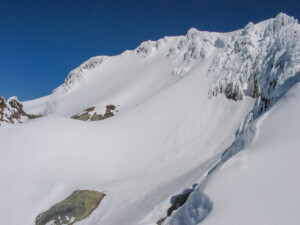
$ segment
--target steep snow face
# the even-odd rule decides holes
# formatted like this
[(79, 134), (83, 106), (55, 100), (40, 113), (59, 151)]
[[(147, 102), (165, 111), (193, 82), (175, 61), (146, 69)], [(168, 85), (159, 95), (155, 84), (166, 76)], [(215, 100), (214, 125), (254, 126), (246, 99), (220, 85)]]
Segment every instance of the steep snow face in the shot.
[[(1, 178), (0, 191), (0, 224), (33, 224), (36, 216), (69, 195), (75, 190), (84, 189), (104, 191), (106, 196), (97, 209), (89, 217), (77, 224), (130, 225), (152, 224), (166, 216), (172, 197), (195, 184), (201, 183), (209, 172), (222, 158), (222, 153), (234, 143), (236, 136), (241, 134), (255, 118), (255, 113), (260, 114), (261, 101), (270, 105), (296, 82), (299, 73), (297, 52), (292, 46), (297, 47), (299, 42), (299, 26), (293, 18), (280, 14), (275, 18), (256, 25), (250, 23), (242, 30), (226, 34), (203, 32), (191, 28), (185, 36), (166, 37), (157, 41), (148, 41), (141, 44), (137, 49), (112, 57), (101, 56), (90, 59), (69, 74), (64, 84), (57, 88), (51, 95), (24, 103), (25, 112), (48, 115), (43, 118), (16, 126), (2, 127), (0, 131), (1, 154), (0, 163)], [(114, 117), (98, 122), (86, 122), (70, 119), (71, 116), (80, 115), (85, 110), (93, 107), (93, 113), (102, 114), (107, 105), (117, 105), (119, 111)], [(212, 203), (204, 193), (195, 191), (187, 201), (192, 217), (190, 221), (199, 221), (201, 206), (206, 205), (211, 209)], [(169, 220), (173, 224), (180, 223), (179, 218), (187, 218), (180, 208)], [(270, 91), (269, 76), (277, 80), (275, 86)], [(284, 67), (275, 67), (280, 58)], [(203, 201), (197, 201), (197, 197), (201, 197)], [(213, 98), (219, 93), (226, 93)], [(269, 67), (273, 61), (275, 66)]]
[[(247, 147), (251, 142), (256, 130), (255, 125), (258, 117), (292, 87), (299, 82), (299, 44), (300, 38), (299, 34), (300, 28), (296, 20), (280, 13), (276, 18), (268, 23), (266, 27), (262, 26), (266, 24), (266, 22), (255, 26), (250, 23), (240, 32), (242, 41), (242, 47), (247, 43), (251, 45), (253, 49), (250, 52), (248, 47), (241, 55), (233, 55), (241, 51), (241, 47), (240, 42), (234, 42), (234, 47), (225, 61), (216, 77), (217, 83), (213, 83), (209, 92), (210, 96), (217, 96), (217, 92), (224, 93), (229, 99), (242, 100), (247, 94), (253, 97), (258, 97), (256, 102), (252, 110), (245, 119), (237, 131), (235, 140), (231, 146), (223, 153), (221, 158), (214, 168), (210, 170), (207, 176), (194, 193), (191, 194), (189, 199), (185, 205), (175, 213), (172, 218), (167, 219), (166, 224), (174, 225), (181, 224), (198, 224), (204, 220), (209, 214), (208, 222), (203, 222), (209, 224), (217, 224), (222, 223), (231, 225), (233, 220), (237, 224), (275, 224), (281, 221), (280, 223), (294, 224), (298, 219), (295, 209), (299, 208), (298, 201), (284, 196), (282, 203), (278, 198), (274, 201), (274, 195), (269, 194), (269, 190), (261, 185), (261, 190), (256, 191), (268, 193), (264, 202), (275, 202), (277, 201), (285, 205), (291, 205), (291, 210), (292, 218), (287, 218), (290, 212), (286, 212), (285, 215), (281, 215), (277, 218), (272, 216), (273, 210), (279, 212), (281, 207), (271, 207), (269, 215), (260, 213), (261, 209), (268, 206), (259, 206), (260, 210), (251, 210), (257, 202), (261, 205), (260, 200), (250, 197), (246, 197), (246, 202), (249, 203), (242, 212), (250, 212), (251, 216), (238, 216), (234, 213), (230, 213), (228, 218), (223, 212), (221, 217), (209, 215), (212, 208), (211, 201), (204, 192), (211, 187), (218, 190), (218, 199), (222, 199), (223, 206), (224, 203), (223, 199), (231, 200), (225, 197), (231, 196), (234, 200), (232, 209), (239, 213), (241, 203), (244, 196), (235, 197), (236, 192), (241, 193), (235, 186), (239, 187), (239, 182), (235, 181), (229, 184), (233, 191), (234, 196), (228, 194), (223, 197), (223, 187), (219, 184), (210, 184), (218, 170), (236, 159), (229, 159), (240, 151)], [(252, 41), (256, 38), (249, 38), (248, 35), (253, 33), (257, 35), (261, 33), (260, 47), (265, 51), (259, 49), (255, 49), (255, 45)], [(270, 171), (272, 166), (276, 167), (278, 159), (276, 158), (282, 153), (280, 148), (278, 156), (263, 155), (274, 161), (266, 165), (266, 169)], [(252, 177), (252, 184), (258, 182), (270, 186), (274, 180), (265, 178), (272, 173), (267, 173), (261, 172), (266, 175), (262, 177), (268, 182), (255, 181), (256, 175)], [(221, 59), (225, 53), (223, 53), (215, 58), (213, 64), (210, 68), (211, 73), (219, 65), (214, 63)], [(254, 165), (259, 165), (259, 169), (255, 168), (252, 169), (252, 175), (258, 173), (263, 166), (255, 161), (259, 159), (254, 157), (253, 162)], [(254, 65), (252, 65), (252, 53), (256, 50), (261, 54), (256, 56)], [(282, 189), (287, 191), (290, 187), (290, 181), (282, 184)], [(291, 118), (296, 118), (298, 105), (290, 107), (296, 110), (291, 114)], [(294, 168), (285, 168), (286, 177), (293, 173)], [(284, 140), (278, 141), (278, 146), (283, 146), (286, 140), (291, 138), (283, 136)], [(274, 62), (280, 63), (277, 65), (285, 65), (280, 68), (274, 69)], [(256, 196), (257, 192), (248, 195), (247, 191), (243, 191), (243, 195)], [(263, 134), (262, 141), (266, 135), (271, 136), (272, 127), (267, 134)], [(295, 123), (292, 129), (297, 130), (299, 124)], [(282, 129), (289, 129), (290, 125), (285, 125)], [(297, 139), (294, 137), (293, 143), (296, 147)], [(264, 39), (273, 38), (274, 40), (270, 42)], [(227, 208), (229, 206), (224, 206), (221, 211)], [(259, 61), (261, 56), (265, 61)], [(296, 95), (294, 102), (300, 96)], [(289, 159), (283, 163), (289, 164)], [(224, 178), (217, 178), (224, 182)], [(246, 178), (247, 185), (249, 185), (248, 178)], [(268, 47), (264, 49), (264, 43)], [(279, 135), (275, 131), (274, 136)], [(293, 153), (293, 157), (299, 157)], [(235, 202), (239, 202), (237, 208)], [(255, 29), (262, 29), (260, 32)], [(245, 52), (247, 57), (243, 57)], [(275, 123), (274, 118), (271, 123)], [(272, 26), (272, 32), (269, 31)], [(284, 41), (288, 39), (289, 43)], [(293, 123), (292, 120), (287, 123)], [(243, 155), (242, 152), (237, 155)], [(219, 207), (217, 213), (220, 213)], [(253, 67), (256, 71), (252, 71)], [(294, 151), (292, 146), (291, 151)], [(207, 183), (209, 187), (206, 188)]]
[(288, 225), (298, 224), (300, 217), (299, 211), (300, 205), (299, 189), (300, 185), (299, 162), (300, 158), (298, 133), (300, 133), (300, 124), (299, 120), (300, 108), (299, 102), (300, 96), (300, 86), (298, 84), (268, 112), (260, 119), (257, 125), (258, 133), (253, 143), (222, 166), (221, 170), (208, 185), (205, 191), (214, 203), (214, 208), (209, 216), (203, 221), (203, 225), (226, 224), (242, 224), (246, 225), (255, 224), (284, 224)]
[(205, 60), (208, 58), (215, 52), (216, 48), (222, 47), (222, 42), (220, 38), (218, 38), (218, 34), (215, 34), (207, 32), (200, 32), (193, 28), (188, 31), (186, 36), (181, 38), (175, 49), (174, 47), (169, 48), (169, 52), (167, 56), (172, 58), (172, 63), (176, 65), (171, 74), (178, 77), (181, 77), (185, 75), (201, 64)]

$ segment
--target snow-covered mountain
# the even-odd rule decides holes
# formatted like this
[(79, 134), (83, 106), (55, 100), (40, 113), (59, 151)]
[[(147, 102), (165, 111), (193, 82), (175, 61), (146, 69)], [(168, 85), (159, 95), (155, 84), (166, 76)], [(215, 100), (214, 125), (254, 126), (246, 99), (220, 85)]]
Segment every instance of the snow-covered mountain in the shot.
[(144, 42), (134, 50), (125, 52), (117, 56), (103, 56), (93, 57), (69, 73), (64, 83), (53, 91), (51, 95), (23, 103), (26, 114), (44, 116), (36, 120), (29, 120), (25, 123), (0, 127), (1, 156), (0, 160), (1, 182), (0, 224), (35, 224), (38, 215), (43, 215), (47, 224), (72, 224), (71, 219), (60, 220), (59, 213), (55, 221), (49, 219), (42, 213), (77, 190), (91, 190), (104, 192), (105, 196), (98, 207), (87, 217), (74, 224), (124, 225), (177, 224), (295, 224), (300, 220), (298, 191), (300, 187), (299, 166), (300, 155), (297, 151), (297, 136), (300, 126), (297, 116), (299, 112), (300, 46), (300, 26), (297, 20), (281, 13), (274, 18), (257, 24), (250, 23), (240, 30), (228, 33), (201, 32), (193, 28), (184, 36), (166, 37), (157, 41)]

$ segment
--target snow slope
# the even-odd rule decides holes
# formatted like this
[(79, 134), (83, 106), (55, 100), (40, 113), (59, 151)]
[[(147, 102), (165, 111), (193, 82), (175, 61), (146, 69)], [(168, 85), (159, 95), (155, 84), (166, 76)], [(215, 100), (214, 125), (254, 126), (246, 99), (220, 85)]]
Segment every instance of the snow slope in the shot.
[(256, 137), (251, 145), (228, 161), (223, 166), (220, 171), (206, 188), (206, 192), (214, 203), (214, 208), (211, 213), (203, 223), (203, 225), (214, 224), (258, 224), (298, 224), (300, 217), (300, 205), (299, 188), (300, 184), (299, 163), (300, 157), (299, 146), (300, 120), (299, 122), (300, 108), (299, 102), (300, 96), (300, 85), (298, 84), (281, 100), (267, 113), (260, 119), (257, 125), (257, 133)]
[[(252, 143), (220, 166), (220, 170), (214, 173), (213, 177), (206, 183), (202, 183), (190, 196), (187, 203), (175, 213), (172, 218), (165, 223), (174, 225), (197, 224), (201, 219), (201, 224), (207, 225), (216, 224), (246, 224), (288, 224), (293, 225), (298, 223), (300, 217), (299, 211), (300, 207), (299, 188), (300, 183), (299, 168), (299, 164), (300, 154), (298, 150), (299, 142), (298, 136), (300, 129), (300, 124), (298, 119), (300, 107), (299, 103), (300, 95), (300, 87), (299, 83), (277, 102), (273, 108), (262, 116), (256, 123), (256, 134)], [(207, 195), (209, 199), (204, 200)]]
[[(137, 49), (112, 57), (103, 56), (91, 58), (70, 73), (64, 83), (53, 91), (51, 95), (24, 103), (24, 110), (28, 113), (45, 115), (42, 118), (14, 126), (1, 127), (0, 132), (1, 153), (0, 164), (0, 224), (14, 224), (34, 225), (36, 216), (78, 189), (87, 189), (104, 191), (106, 196), (99, 207), (86, 219), (75, 224), (123, 225), (154, 224), (160, 219), (166, 216), (172, 196), (179, 194), (186, 189), (201, 183), (209, 172), (223, 157), (223, 152), (230, 147), (248, 126), (249, 122), (253, 121), (296, 83), (299, 77), (298, 57), (297, 50), (299, 46), (299, 25), (296, 20), (281, 13), (276, 18), (254, 25), (247, 25), (244, 29), (226, 34), (219, 33), (201, 32), (191, 28), (185, 36), (173, 37), (166, 37), (157, 41), (148, 41), (141, 44)], [(274, 60), (281, 59), (286, 72), (280, 71), (280, 66), (273, 69), (272, 78), (281, 85), (272, 84), (265, 95), (267, 72), (260, 74), (248, 73), (245, 79), (243, 71), (223, 72), (239, 64), (248, 65), (252, 68), (255, 61), (248, 60), (247, 44), (242, 44), (240, 52), (231, 47), (244, 38), (251, 38), (255, 33), (251, 53), (258, 54), (268, 46), (270, 51), (281, 47), (287, 51), (278, 51), (276, 59), (270, 59), (267, 64), (261, 63), (259, 68), (266, 72)], [(100, 114), (108, 104), (118, 105), (120, 111), (113, 117), (99, 122), (84, 122), (69, 118), (92, 106)], [(274, 43), (289, 32), (296, 32), (288, 42), (293, 44), (294, 48)], [(278, 22), (287, 21), (272, 33), (264, 36), (265, 31)], [(186, 205), (196, 197), (203, 196), (196, 190), (187, 201)], [(168, 220), (176, 224), (177, 214), (184, 210), (179, 209)], [(213, 197), (208, 186), (208, 195), (214, 203)], [(289, 57), (280, 58), (279, 55), (288, 53)], [(257, 94), (249, 94), (251, 90)], [(263, 57), (260, 62), (267, 60)]]

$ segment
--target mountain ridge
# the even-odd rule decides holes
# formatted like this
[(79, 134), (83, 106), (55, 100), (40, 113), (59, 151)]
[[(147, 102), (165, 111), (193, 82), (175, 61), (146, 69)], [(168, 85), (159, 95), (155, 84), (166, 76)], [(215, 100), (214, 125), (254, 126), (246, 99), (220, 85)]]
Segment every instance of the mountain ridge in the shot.
[[(101, 86), (101, 82), (105, 86), (109, 78), (101, 68), (108, 64), (119, 64), (120, 60), (133, 64), (135, 60), (142, 60), (146, 63), (157, 54), (163, 54), (167, 60), (163, 67), (169, 67), (171, 77), (157, 77), (153, 82), (158, 83), (160, 78), (165, 80), (161, 87), (156, 90), (151, 91), (149, 96), (175, 82), (198, 67), (203, 63), (210, 63), (207, 74), (212, 79), (208, 93), (209, 98), (222, 94), (233, 100), (242, 100), (245, 95), (258, 99), (256, 103), (261, 105), (260, 111), (265, 110), (283, 94), (289, 87), (276, 88), (290, 78), (295, 76), (296, 81), (298, 76), (300, 58), (299, 54), (300, 46), (299, 42), (300, 28), (297, 20), (281, 12), (276, 18), (267, 20), (254, 25), (251, 21), (242, 29), (233, 32), (223, 33), (200, 31), (194, 28), (190, 29), (185, 36), (165, 37), (156, 41), (146, 41), (142, 43), (134, 50), (124, 52), (120, 55), (112, 56), (96, 56), (84, 62), (77, 68), (71, 71), (62, 85), (55, 89), (47, 102), (47, 108), (43, 106), (45, 112), (53, 112), (58, 111), (56, 105), (60, 105), (59, 101), (65, 99), (74, 92), (73, 98), (79, 98), (80, 89), (87, 84), (93, 82)], [(117, 99), (113, 101), (102, 103), (97, 112), (97, 103), (84, 103), (84, 107), (79, 105), (66, 114), (70, 116), (83, 112), (86, 108), (96, 107), (96, 113), (100, 113), (108, 104), (120, 105), (121, 109), (128, 107)], [(96, 97), (96, 85), (88, 85), (91, 93), (94, 92), (94, 96), (85, 97), (91, 99)], [(139, 101), (132, 99), (131, 104), (137, 104), (148, 96), (143, 96)], [(123, 65), (129, 73), (135, 73), (134, 69), (131, 72), (127, 65)], [(125, 86), (130, 86), (128, 82), (124, 81)], [(143, 70), (140, 75), (145, 77)], [(271, 72), (273, 78), (268, 78)], [(131, 57), (133, 61), (127, 61)], [(118, 71), (114, 70), (113, 75)], [(134, 79), (141, 79), (139, 76)], [(102, 80), (99, 76), (104, 76)]]
[[(25, 112), (44, 115), (43, 118), (14, 126), (3, 126), (0, 130), (0, 141), (4, 147), (0, 161), (1, 178), (4, 185), (0, 186), (2, 202), (0, 206), (3, 213), (0, 218), (0, 224), (34, 224), (36, 217), (56, 203), (67, 197), (75, 190), (93, 190), (104, 192), (106, 196), (96, 210), (87, 218), (77, 224), (93, 224), (152, 225), (169, 215), (163, 224), (198, 224), (202, 221), (214, 224), (205, 218), (216, 209), (219, 213), (219, 198), (213, 199), (210, 195), (210, 184), (218, 175), (223, 167), (239, 156), (239, 152), (251, 145), (253, 138), (260, 134), (255, 131), (262, 116), (294, 86), (299, 82), (299, 36), (300, 30), (298, 21), (284, 14), (280, 14), (275, 18), (256, 24), (250, 23), (240, 30), (228, 33), (203, 32), (190, 28), (186, 36), (166, 37), (155, 42), (151, 41), (144, 42), (135, 49), (114, 57), (101, 56), (92, 58), (70, 72), (63, 84), (53, 91), (51, 95), (31, 101), (23, 102)], [(184, 205), (169, 214), (173, 199), (186, 190), (192, 190)], [(71, 117), (87, 116), (91, 111), (102, 119), (107, 112), (107, 119), (96, 122), (87, 122), (71, 119)], [(111, 112), (116, 109), (118, 113), (111, 117)]]

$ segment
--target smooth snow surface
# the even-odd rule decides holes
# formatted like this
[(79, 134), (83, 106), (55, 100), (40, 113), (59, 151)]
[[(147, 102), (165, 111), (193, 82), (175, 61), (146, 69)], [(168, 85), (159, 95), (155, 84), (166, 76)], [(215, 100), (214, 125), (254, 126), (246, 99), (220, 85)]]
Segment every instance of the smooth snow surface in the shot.
[[(100, 205), (88, 218), (76, 223), (83, 225), (153, 225), (160, 219), (166, 216), (172, 196), (182, 193), (186, 189), (194, 187), (203, 181), (208, 173), (219, 161), (223, 153), (235, 140), (237, 133), (242, 132), (255, 117), (254, 113), (263, 112), (292, 85), (285, 85), (287, 80), (296, 82), (299, 77), (298, 54), (299, 40), (297, 34), (287, 37), (294, 47), (279, 44), (281, 39), (286, 44), (286, 33), (300, 31), (299, 25), (295, 19), (280, 13), (276, 18), (255, 25), (251, 24), (241, 30), (227, 34), (203, 32), (191, 28), (186, 36), (166, 37), (157, 41), (148, 41), (143, 43), (136, 49), (114, 57), (101, 56), (91, 58), (70, 73), (64, 83), (56, 89), (48, 96), (23, 103), (25, 112), (33, 114), (43, 114), (44, 117), (21, 124), (0, 127), (0, 224), (11, 225), (34, 225), (36, 216), (79, 189), (102, 190), (106, 195)], [(288, 185), (282, 184), (290, 179), (283, 177), (290, 173), (296, 176), (297, 168), (295, 163), (293, 171), (273, 168), (279, 159), (276, 154), (296, 159), (296, 153), (289, 156), (280, 151), (274, 150), (274, 161), (270, 161), (270, 168), (258, 164), (260, 157), (266, 161), (273, 158), (268, 151), (251, 155), (259, 149), (242, 153), (227, 162), (212, 180), (206, 190), (208, 198), (202, 193), (195, 191), (188, 200), (187, 204), (197, 206), (205, 204), (212, 200), (213, 206), (212, 213), (202, 222), (210, 224), (225, 224), (222, 210), (231, 210), (242, 215), (246, 213), (248, 205), (242, 211), (238, 211), (241, 203), (237, 202), (229, 206), (229, 200), (224, 200), (239, 189), (239, 179), (250, 186), (255, 200), (259, 200), (259, 191), (267, 192), (262, 181), (252, 177), (262, 168), (266, 168), (265, 172), (279, 179), (283, 191), (287, 192)], [(119, 112), (113, 117), (102, 121), (85, 122), (69, 118), (90, 107), (95, 107), (96, 113), (101, 113), (110, 104), (118, 106)], [(254, 58), (266, 49), (277, 54), (275, 58), (263, 54), (264, 58), (259, 61), (263, 72), (271, 70), (274, 82), (270, 85), (267, 81), (267, 72), (261, 76), (251, 72), (243, 74), (247, 68), (256, 68)], [(266, 147), (272, 138), (261, 122), (255, 143), (251, 146), (264, 147), (264, 141), (259, 142), (260, 134), (266, 141)], [(248, 170), (249, 178), (237, 178), (241, 172), (236, 172), (235, 165), (252, 168)], [(279, 113), (272, 129), (285, 124), (279, 122), (282, 115)], [(280, 193), (274, 192), (275, 196), (274, 200), (267, 198), (273, 204), (281, 199)], [(228, 183), (228, 194), (224, 182), (223, 176), (233, 180)], [(283, 137), (285, 142), (294, 140), (295, 136), (291, 135)], [(294, 216), (295, 204), (290, 212), (293, 221), (300, 217)], [(280, 62), (284, 65), (281, 72), (281, 65), (271, 67), (272, 62)], [(240, 162), (237, 157), (242, 155), (249, 163)], [(268, 185), (267, 176), (261, 171), (263, 181)], [(285, 108), (285, 99), (275, 106)], [(237, 97), (236, 101), (226, 98), (225, 94)], [(295, 132), (300, 127), (295, 117)], [(266, 85), (272, 87), (268, 89), (267, 94), (263, 92)], [(176, 217), (172, 217), (173, 224), (178, 224)], [(242, 199), (249, 200), (241, 190)], [(284, 214), (278, 221), (284, 220), (288, 214)], [(261, 95), (252, 97), (251, 91)], [(276, 24), (273, 34), (270, 27)], [(242, 70), (237, 70), (237, 65), (242, 65)], [(192, 216), (203, 212), (191, 212)], [(266, 209), (271, 206), (264, 202)], [(195, 221), (193, 217), (185, 221)], [(288, 51), (281, 51), (280, 46)], [(269, 63), (261, 63), (266, 59)], [(232, 197), (233, 201), (241, 201)]]
[(202, 224), (207, 225), (221, 224), (226, 225), (251, 224), (262, 225), (294, 225), (299, 224), (300, 218), (300, 198), (299, 194), (300, 180), (299, 166), (300, 156), (299, 146), (300, 122), (299, 118), (300, 112), (300, 85), (297, 85), (281, 100), (275, 105), (273, 109), (264, 115), (259, 121), (257, 125), (257, 135), (252, 144), (243, 151), (239, 153), (224, 164), (220, 171), (208, 185), (206, 189), (207, 194), (213, 202), (214, 208), (211, 213)]

